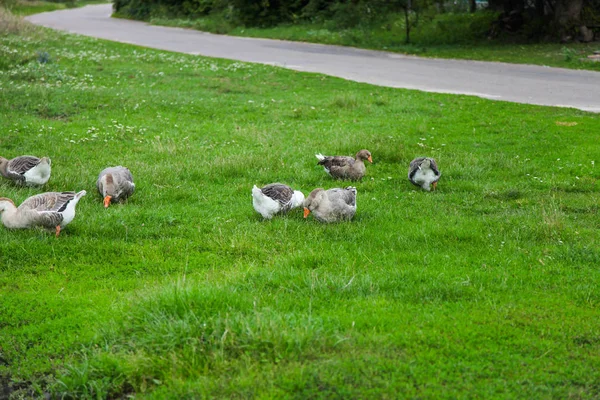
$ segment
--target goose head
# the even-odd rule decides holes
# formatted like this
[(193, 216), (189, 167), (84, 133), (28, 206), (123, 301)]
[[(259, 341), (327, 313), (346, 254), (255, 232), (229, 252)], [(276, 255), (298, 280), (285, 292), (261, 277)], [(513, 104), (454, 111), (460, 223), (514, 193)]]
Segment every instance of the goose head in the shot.
[(16, 209), (16, 205), (15, 204), (12, 200), (8, 198), (0, 197), (0, 214), (1, 216), (3, 212), (8, 210), (12, 210)]
[(324, 196), (325, 191), (321, 188), (316, 188), (318, 189), (314, 189), (304, 201), (304, 218), (307, 218), (311, 211), (317, 208), (321, 202)]
[(367, 160), (371, 163), (373, 162), (372, 159), (371, 153), (368, 150), (364, 149), (362, 150), (361, 150), (357, 153), (355, 158), (358, 160), (363, 160), (361, 161)]

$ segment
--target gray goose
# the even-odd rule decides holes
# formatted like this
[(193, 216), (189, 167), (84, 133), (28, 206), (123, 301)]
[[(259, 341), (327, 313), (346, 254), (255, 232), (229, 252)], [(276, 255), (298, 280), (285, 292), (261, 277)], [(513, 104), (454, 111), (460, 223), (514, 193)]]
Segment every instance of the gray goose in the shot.
[(357, 191), (355, 187), (350, 186), (345, 188), (335, 188), (327, 190), (319, 188), (313, 190), (304, 202), (304, 219), (312, 212), (316, 219), (325, 223), (329, 223), (347, 220), (351, 220), (355, 214), (356, 210), (356, 199)]
[(271, 219), (275, 214), (286, 213), (292, 209), (301, 206), (304, 200), (304, 194), (299, 191), (295, 191), (288, 186), (280, 183), (272, 183), (260, 188), (254, 185), (252, 191), (253, 205), (254, 209), (266, 219)]
[(135, 189), (135, 185), (133, 181), (133, 176), (128, 168), (120, 166), (109, 167), (101, 171), (96, 182), (97, 189), (103, 198), (105, 208), (108, 208), (111, 202), (114, 203), (125, 200), (132, 195)]
[(432, 186), (435, 191), (437, 183), (441, 176), (436, 162), (433, 158), (425, 157), (418, 157), (411, 161), (408, 173), (408, 178), (413, 185), (419, 186), (425, 190), (430, 191)]
[(367, 160), (371, 163), (373, 162), (371, 154), (368, 150), (364, 149), (358, 152), (354, 158), (347, 156), (324, 156), (320, 154), (315, 155), (319, 161), (317, 165), (322, 165), (327, 173), (332, 177), (338, 179), (360, 180), (364, 175), (366, 171), (364, 161)]
[(32, 156), (26, 155), (14, 158), (9, 160), (0, 156), (0, 174), (6, 178), (10, 179), (16, 183), (22, 185), (43, 185), (49, 180), (51, 172), (51, 160), (47, 157), (39, 158)]
[(11, 229), (20, 229), (29, 228), (40, 226), (47, 228), (55, 229), (57, 238), (61, 230), (73, 220), (75, 216), (75, 208), (81, 197), (85, 196), (87, 191), (83, 190), (77, 193), (73, 192), (48, 192), (36, 195), (28, 198), (17, 208), (15, 204), (11, 199), (5, 198), (0, 198), (0, 218), (5, 227)]

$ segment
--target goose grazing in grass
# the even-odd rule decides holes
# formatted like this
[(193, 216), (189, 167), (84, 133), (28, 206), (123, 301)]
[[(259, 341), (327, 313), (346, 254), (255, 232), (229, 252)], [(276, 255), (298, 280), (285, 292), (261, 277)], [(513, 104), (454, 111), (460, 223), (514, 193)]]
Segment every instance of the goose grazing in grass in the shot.
[(368, 150), (364, 149), (358, 152), (354, 158), (347, 156), (324, 156), (320, 154), (315, 155), (319, 161), (317, 165), (322, 165), (327, 173), (332, 177), (338, 179), (342, 179), (359, 180), (365, 175), (366, 169), (364, 162), (366, 159), (371, 163), (373, 162), (371, 154)]
[(422, 187), (425, 191), (430, 191), (432, 186), (435, 191), (437, 183), (441, 176), (441, 174), (438, 169), (436, 161), (432, 158), (424, 157), (418, 157), (411, 161), (408, 173), (408, 178), (414, 185)]
[(135, 185), (133, 181), (133, 177), (129, 169), (118, 165), (117, 167), (110, 167), (101, 171), (96, 182), (97, 189), (104, 199), (104, 207), (108, 208), (111, 202), (115, 203), (117, 202), (126, 200), (135, 191)]
[(43, 185), (49, 180), (51, 172), (51, 160), (47, 157), (39, 158), (32, 156), (24, 155), (9, 160), (0, 156), (0, 172), (4, 177), (12, 180), (16, 183), (22, 185)]
[(304, 219), (312, 212), (316, 219), (325, 223), (329, 223), (352, 219), (356, 211), (356, 199), (357, 191), (355, 187), (350, 186), (345, 188), (334, 188), (326, 191), (321, 188), (314, 189), (304, 202)]
[(85, 196), (87, 191), (83, 190), (77, 193), (73, 192), (48, 192), (36, 195), (28, 198), (17, 208), (12, 200), (7, 198), (0, 198), (0, 214), (1, 220), (5, 227), (12, 229), (21, 229), (39, 226), (55, 230), (57, 238), (62, 228), (69, 224), (75, 218), (75, 208), (81, 197)]
[(275, 214), (282, 213), (286, 213), (292, 209), (301, 206), (303, 203), (305, 198), (303, 193), (299, 191), (295, 191), (288, 186), (280, 183), (272, 183), (260, 188), (254, 185), (252, 191), (253, 205), (254, 209), (266, 219), (271, 219)]

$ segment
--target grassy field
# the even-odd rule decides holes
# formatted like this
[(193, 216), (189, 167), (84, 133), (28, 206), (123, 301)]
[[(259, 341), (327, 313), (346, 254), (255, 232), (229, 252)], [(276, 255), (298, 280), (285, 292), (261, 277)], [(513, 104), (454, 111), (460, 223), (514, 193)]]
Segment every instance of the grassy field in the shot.
[[(128, 395), (149, 399), (217, 397), (222, 398), (598, 398), (600, 394), (600, 253), (598, 213), (600, 126), (598, 115), (567, 109), (541, 107), (370, 86), (334, 78), (264, 66), (177, 54), (41, 30), (16, 30), (0, 36), (0, 156), (50, 155), (54, 173), (44, 191), (87, 190), (74, 220), (58, 238), (42, 230), (11, 231), (0, 228), (0, 393), (15, 397), (118, 398)], [(299, 211), (265, 222), (251, 208), (251, 185), (282, 181), (307, 194), (314, 188), (348, 186), (351, 182), (333, 182), (316, 163), (315, 153), (351, 155), (363, 147), (372, 151), (374, 161), (358, 188), (358, 210), (353, 222), (323, 225)], [(128, 203), (104, 209), (94, 179), (103, 167), (122, 164), (132, 169), (138, 190)], [(436, 157), (443, 175), (436, 192), (420, 192), (405, 179), (409, 161), (420, 154)], [(40, 190), (16, 187), (1, 179), (0, 194), (19, 203)]]
[(154, 18), (149, 22), (159, 25), (183, 27), (237, 36), (266, 38), (339, 45), (389, 51), (428, 57), (464, 59), (542, 65), (573, 69), (583, 69), (600, 71), (600, 62), (582, 61), (600, 49), (600, 43), (515, 43), (515, 38), (487, 40), (489, 28), (496, 16), (480, 12), (476, 14), (443, 14), (428, 22), (424, 21), (411, 32), (411, 44), (405, 44), (404, 27), (401, 23), (403, 18), (399, 16), (396, 23), (389, 23), (367, 28), (359, 28), (338, 29), (326, 23), (281, 25), (269, 28), (249, 28), (232, 26), (225, 21), (216, 17), (201, 18), (192, 20), (160, 18)]
[(110, 1), (104, 0), (76, 0), (66, 3), (64, 3), (36, 0), (31, 1), (29, 0), (8, 0), (7, 2), (12, 13), (16, 15), (25, 16), (39, 13), (60, 10), (75, 7), (80, 7), (91, 4), (107, 3)]

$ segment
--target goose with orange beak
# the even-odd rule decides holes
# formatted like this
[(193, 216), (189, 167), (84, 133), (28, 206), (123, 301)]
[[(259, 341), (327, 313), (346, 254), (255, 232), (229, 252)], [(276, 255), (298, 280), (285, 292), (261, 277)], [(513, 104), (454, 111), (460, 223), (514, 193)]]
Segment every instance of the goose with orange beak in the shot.
[(347, 221), (352, 219), (356, 212), (356, 198), (357, 192), (355, 187), (350, 186), (345, 188), (335, 188), (327, 190), (320, 188), (314, 189), (304, 201), (304, 218), (307, 218), (311, 212), (317, 220), (324, 223), (330, 223), (342, 221)]
[(133, 181), (133, 177), (128, 168), (120, 166), (115, 167), (110, 167), (101, 171), (98, 177), (96, 185), (99, 192), (103, 198), (104, 207), (108, 208), (111, 203), (122, 202), (132, 195), (135, 189), (135, 185)]
[(332, 177), (338, 179), (360, 180), (364, 176), (366, 169), (364, 162), (366, 159), (371, 163), (373, 162), (371, 153), (368, 150), (364, 149), (358, 152), (354, 158), (347, 156), (324, 156), (320, 154), (315, 155), (319, 161), (317, 165), (322, 165), (327, 173)]

